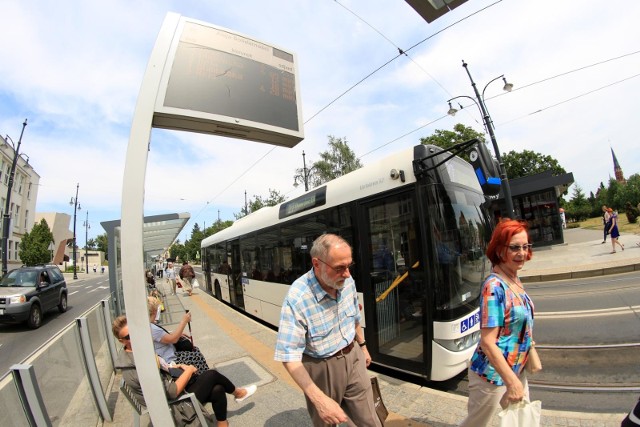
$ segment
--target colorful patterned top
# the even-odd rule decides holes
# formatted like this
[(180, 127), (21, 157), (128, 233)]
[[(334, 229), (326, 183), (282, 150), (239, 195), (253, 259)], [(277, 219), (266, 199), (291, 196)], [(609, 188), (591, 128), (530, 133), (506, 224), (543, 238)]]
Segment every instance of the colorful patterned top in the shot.
[(322, 289), (312, 269), (293, 283), (283, 303), (282, 307), (274, 359), (283, 362), (301, 361), (303, 353), (315, 358), (326, 358), (336, 353), (354, 340), (355, 336), (355, 326), (360, 323), (360, 316), (359, 305), (354, 280), (350, 278), (346, 279), (343, 287), (334, 299)]
[[(524, 367), (532, 341), (531, 336), (533, 325), (534, 304), (526, 293), (521, 293), (519, 298), (509, 286), (498, 276), (492, 273), (488, 276), (483, 285), (480, 303), (480, 328), (500, 327), (500, 331), (496, 342), (515, 374), (519, 375)], [(498, 386), (504, 385), (504, 381), (492, 365), (479, 344), (471, 360), (470, 369), (475, 372), (487, 381)]]

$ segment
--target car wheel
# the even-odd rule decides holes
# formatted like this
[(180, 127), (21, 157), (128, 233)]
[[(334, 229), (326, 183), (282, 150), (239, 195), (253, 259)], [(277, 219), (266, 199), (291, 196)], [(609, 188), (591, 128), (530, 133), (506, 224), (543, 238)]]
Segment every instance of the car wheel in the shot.
[(59, 312), (62, 313), (66, 312), (67, 308), (67, 296), (64, 292), (60, 297), (60, 301), (57, 307), (58, 307)]
[(32, 329), (36, 329), (40, 327), (42, 322), (42, 310), (38, 304), (32, 304), (27, 321), (27, 325)]

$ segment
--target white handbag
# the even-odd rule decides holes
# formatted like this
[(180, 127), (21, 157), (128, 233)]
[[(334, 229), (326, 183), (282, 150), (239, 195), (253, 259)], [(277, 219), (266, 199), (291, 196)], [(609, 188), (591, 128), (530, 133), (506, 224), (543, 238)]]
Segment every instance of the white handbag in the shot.
[(522, 400), (521, 402), (511, 403), (509, 406), (498, 413), (498, 417), (500, 418), (500, 427), (540, 427), (541, 407), (541, 401), (538, 400), (533, 402), (526, 400)]

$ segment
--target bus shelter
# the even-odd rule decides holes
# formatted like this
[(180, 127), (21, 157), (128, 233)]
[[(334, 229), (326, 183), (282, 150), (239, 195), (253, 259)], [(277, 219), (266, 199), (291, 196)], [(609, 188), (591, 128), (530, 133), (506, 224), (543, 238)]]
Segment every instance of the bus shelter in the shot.
[[(166, 251), (176, 239), (190, 218), (190, 213), (173, 213), (143, 217), (143, 257), (145, 266), (151, 266), (155, 259)], [(110, 291), (117, 314), (124, 313), (123, 283), (122, 279), (121, 258), (121, 220), (113, 220), (100, 223), (108, 235), (108, 257)], [(140, 276), (140, 284), (144, 286), (144, 278)]]

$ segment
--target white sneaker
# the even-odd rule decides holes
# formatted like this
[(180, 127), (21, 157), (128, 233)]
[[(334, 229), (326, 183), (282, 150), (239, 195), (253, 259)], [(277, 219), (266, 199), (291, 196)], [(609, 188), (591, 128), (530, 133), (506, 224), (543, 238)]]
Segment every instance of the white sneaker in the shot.
[(244, 387), (247, 392), (243, 397), (239, 398), (235, 398), (235, 400), (238, 404), (239, 403), (245, 400), (251, 396), (256, 392), (257, 388), (257, 386), (255, 385), (251, 385), (247, 387)]

